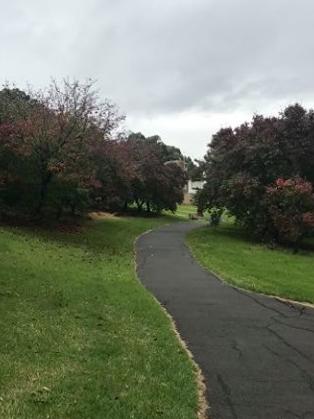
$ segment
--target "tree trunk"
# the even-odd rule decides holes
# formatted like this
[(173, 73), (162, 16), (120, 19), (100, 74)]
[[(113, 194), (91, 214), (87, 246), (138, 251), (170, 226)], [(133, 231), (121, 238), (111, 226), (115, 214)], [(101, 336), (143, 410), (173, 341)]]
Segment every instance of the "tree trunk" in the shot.
[(138, 212), (141, 212), (143, 205), (143, 201), (140, 201), (140, 200), (136, 198), (135, 201), (137, 206)]
[(49, 183), (51, 182), (52, 178), (52, 173), (47, 173), (45, 177), (42, 180), (40, 188), (40, 197), (38, 206), (36, 212), (38, 213), (36, 214), (41, 214), (42, 210), (43, 207), (46, 200), (48, 189)]

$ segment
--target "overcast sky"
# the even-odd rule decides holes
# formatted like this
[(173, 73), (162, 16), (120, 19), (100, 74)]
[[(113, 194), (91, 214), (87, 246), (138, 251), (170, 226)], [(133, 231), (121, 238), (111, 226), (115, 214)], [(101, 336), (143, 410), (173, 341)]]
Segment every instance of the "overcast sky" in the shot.
[(314, 0), (58, 0), (10, 0), (1, 4), (0, 47), (0, 79), (14, 82), (23, 89), (28, 81), (35, 87), (47, 85), (51, 77), (61, 78), (67, 76), (82, 79), (90, 78), (97, 79), (102, 95), (116, 102), (127, 117), (126, 125), (130, 130), (141, 131), (146, 135), (159, 134), (165, 142), (179, 146), (185, 154), (198, 158), (203, 156), (212, 134), (222, 126), (230, 126), (251, 118), (253, 113), (276, 113), (289, 103), (298, 101), (307, 106), (314, 107)]

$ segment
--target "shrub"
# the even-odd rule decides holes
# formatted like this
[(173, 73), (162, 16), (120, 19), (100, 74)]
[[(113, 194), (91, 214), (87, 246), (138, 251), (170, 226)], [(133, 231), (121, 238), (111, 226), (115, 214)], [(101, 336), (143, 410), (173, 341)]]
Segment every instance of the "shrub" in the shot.
[(218, 131), (213, 137), (204, 161), (206, 183), (202, 191), (197, 195), (197, 203), (200, 211), (215, 208), (227, 209), (236, 219), (236, 221), (261, 240), (276, 240), (293, 243), (298, 243), (304, 235), (309, 234), (313, 229), (313, 217), (314, 208), (312, 188), (314, 180), (314, 112), (303, 109), (300, 105), (296, 104), (287, 108), (284, 112), (277, 117), (266, 118), (257, 114), (250, 123), (245, 123), (235, 129), (229, 128)]
[(314, 197), (312, 184), (300, 178), (286, 179), (279, 178), (274, 184), (266, 189), (266, 193), (265, 200), (272, 223), (278, 240), (282, 242), (297, 243), (306, 235), (313, 231), (314, 227)]

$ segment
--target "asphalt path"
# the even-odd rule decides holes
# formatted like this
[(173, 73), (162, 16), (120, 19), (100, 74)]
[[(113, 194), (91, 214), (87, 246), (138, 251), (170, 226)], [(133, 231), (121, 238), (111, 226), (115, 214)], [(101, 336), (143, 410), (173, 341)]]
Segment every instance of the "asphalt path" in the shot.
[(204, 269), (194, 260), (185, 244), (185, 234), (199, 226), (197, 222), (172, 224), (141, 236), (136, 243), (138, 274), (143, 283), (167, 310), (173, 318), (182, 337), (193, 354), (205, 377), (207, 389), (206, 396), (210, 407), (209, 418), (216, 419), (314, 419), (314, 310), (293, 304), (282, 303), (275, 299), (237, 289), (226, 284)]

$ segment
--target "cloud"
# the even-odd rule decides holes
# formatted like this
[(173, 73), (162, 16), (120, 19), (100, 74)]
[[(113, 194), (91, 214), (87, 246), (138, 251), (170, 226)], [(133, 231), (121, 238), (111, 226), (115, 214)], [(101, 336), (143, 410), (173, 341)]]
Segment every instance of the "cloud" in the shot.
[(208, 121), (207, 140), (215, 125), (213, 121), (225, 115), (223, 119), (233, 121), (233, 115), (240, 114), (247, 117), (254, 112), (269, 112), (276, 105), (298, 101), (314, 104), (314, 79), (312, 75), (313, 64), (314, 31), (312, 20), (314, 13), (314, 3), (310, 0), (121, 0), (91, 0), (87, 2), (56, 0), (52, 2), (12, 0), (2, 5), (1, 11), (2, 23), (0, 30), (1, 42), (0, 57), (2, 78), (24, 84), (28, 81), (35, 85), (46, 85), (51, 76), (59, 77), (96, 78), (103, 94), (113, 99), (130, 116), (129, 125), (140, 129), (139, 123), (165, 133), (170, 142), (180, 145), (180, 138), (191, 134), (191, 141), (194, 145), (188, 148), (193, 156), (205, 152), (203, 141), (194, 142), (192, 136), (205, 135), (205, 127), (197, 126), (193, 123), (188, 127), (182, 121), (203, 121), (205, 114)]

